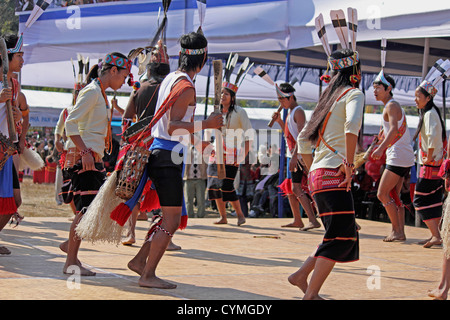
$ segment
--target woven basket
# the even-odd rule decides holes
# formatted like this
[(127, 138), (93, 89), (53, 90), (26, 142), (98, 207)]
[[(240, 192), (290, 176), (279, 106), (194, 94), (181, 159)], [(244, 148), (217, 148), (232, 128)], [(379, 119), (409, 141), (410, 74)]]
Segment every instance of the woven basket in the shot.
[(9, 157), (13, 155), (17, 150), (16, 146), (13, 144), (11, 140), (1, 133), (0, 134), (0, 170), (2, 170), (5, 164)]
[(134, 148), (130, 148), (125, 156), (124, 163), (123, 167), (118, 176), (117, 181), (117, 185), (115, 191), (116, 196), (120, 197), (121, 199), (128, 200), (133, 196), (138, 186), (141, 179), (146, 166), (148, 162), (151, 151), (139, 146)]

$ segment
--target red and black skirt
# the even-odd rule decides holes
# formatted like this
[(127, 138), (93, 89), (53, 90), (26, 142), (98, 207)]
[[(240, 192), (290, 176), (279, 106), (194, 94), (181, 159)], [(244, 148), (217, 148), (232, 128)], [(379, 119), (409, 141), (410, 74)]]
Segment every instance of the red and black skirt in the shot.
[(413, 203), (416, 211), (424, 221), (441, 218), (443, 206), (443, 195), (444, 185), (443, 180), (438, 176), (440, 166), (421, 166), (419, 173), (419, 177), (415, 186)]
[(218, 178), (217, 167), (218, 166), (214, 163), (208, 165), (207, 172), (207, 180), (208, 200), (222, 199), (224, 201), (235, 201), (239, 199), (237, 195), (236, 191), (234, 187), (234, 183), (239, 167), (235, 165), (225, 165), (226, 177), (222, 180)]
[(322, 242), (315, 253), (315, 257), (328, 259), (337, 262), (350, 262), (359, 260), (359, 236), (356, 223), (353, 198), (351, 192), (347, 192), (346, 189), (338, 186), (344, 179), (344, 175), (338, 175), (339, 168), (334, 169), (320, 168), (309, 173), (309, 189), (316, 205), (320, 217), (325, 228), (325, 234)]

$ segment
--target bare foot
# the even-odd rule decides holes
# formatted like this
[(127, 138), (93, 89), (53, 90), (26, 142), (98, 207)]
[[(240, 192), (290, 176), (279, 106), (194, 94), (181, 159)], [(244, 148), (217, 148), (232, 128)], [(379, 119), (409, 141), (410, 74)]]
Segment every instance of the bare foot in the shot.
[(132, 259), (127, 265), (130, 270), (133, 271), (139, 275), (141, 275), (145, 266), (145, 260), (144, 263), (140, 263), (134, 259)]
[(68, 244), (69, 240), (66, 240), (66, 241), (60, 244), (59, 246), (60, 250), (64, 252), (65, 253), (67, 253), (68, 249)]
[(442, 239), (434, 237), (433, 236), (430, 240), (423, 245), (424, 248), (430, 248), (435, 245), (442, 245)]
[(407, 240), (405, 234), (401, 233), (395, 233), (393, 230), (392, 233), (388, 236), (387, 236), (382, 240), (385, 242), (403, 241)]
[(303, 300), (325, 300), (325, 299), (321, 297), (321, 296), (317, 294), (318, 295), (305, 295), (303, 298)]
[[(95, 276), (96, 274), (96, 273), (85, 268), (80, 265), (69, 265), (64, 267), (63, 272), (64, 274), (68, 274), (70, 275), (74, 274), (78, 274), (81, 276)], [(76, 269), (77, 267), (78, 269), (78, 270)]]
[(304, 228), (304, 224), (301, 222), (295, 222), (294, 220), (294, 222), (284, 225), (280, 226), (282, 227), (289, 228)]
[(122, 244), (126, 246), (130, 246), (134, 244), (136, 241), (134, 237), (129, 237), (125, 239), (122, 242)]
[(447, 292), (444, 291), (439, 288), (432, 290), (428, 290), (428, 296), (431, 297), (435, 298), (435, 300), (447, 300)]
[(171, 241), (170, 242), (166, 250), (168, 251), (172, 251), (181, 250), (181, 246), (179, 246), (175, 244)]
[(300, 231), (307, 231), (311, 229), (318, 228), (322, 227), (321, 226), (320, 222), (315, 224), (310, 222), (306, 227), (300, 228)]
[(7, 255), (11, 254), (11, 251), (5, 247), (0, 247), (0, 255)]
[(418, 242), (419, 245), (423, 245), (430, 241), (432, 238), (431, 237), (429, 238)]
[(178, 286), (174, 284), (163, 280), (155, 276), (144, 279), (141, 277), (138, 282), (139, 286), (144, 287), (154, 288), (167, 289), (174, 289)]
[(299, 287), (302, 292), (305, 293), (308, 287), (307, 279), (302, 272), (298, 271), (289, 276), (288, 279), (289, 283), (290, 283), (295, 286)]
[(227, 219), (225, 218), (220, 218), (219, 220), (214, 222), (214, 224), (227, 224)]
[(245, 217), (241, 217), (243, 218), (239, 218), (237, 224), (238, 226), (242, 226), (241, 225), (246, 223), (246, 221)]

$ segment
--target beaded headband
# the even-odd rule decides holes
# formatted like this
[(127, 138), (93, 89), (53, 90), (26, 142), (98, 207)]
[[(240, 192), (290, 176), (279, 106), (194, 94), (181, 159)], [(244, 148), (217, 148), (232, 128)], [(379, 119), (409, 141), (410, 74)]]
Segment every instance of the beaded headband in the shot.
[(392, 88), (392, 84), (385, 78), (384, 72), (382, 69), (375, 79), (374, 82), (380, 82), (387, 86), (388, 88)]
[(433, 97), (437, 94), (438, 90), (432, 85), (432, 83), (426, 80), (424, 80), (419, 86), (425, 90), (427, 92)]
[(23, 34), (21, 34), (14, 48), (7, 49), (8, 54), (10, 54), (22, 52), (21, 50), (23, 45)]
[(287, 93), (282, 91), (278, 85), (276, 84), (275, 83), (276, 91), (278, 98), (288, 98), (294, 95), (294, 92), (289, 92)]
[(222, 87), (226, 88), (234, 92), (235, 93), (237, 92), (239, 87), (238, 86), (226, 81), (225, 80), (222, 84)]
[(120, 68), (127, 69), (128, 72), (132, 71), (131, 70), (132, 61), (128, 59), (117, 56), (110, 54), (109, 54), (104, 58), (103, 62)]
[(351, 56), (337, 59), (334, 59), (330, 57), (328, 60), (330, 67), (334, 70), (338, 70), (353, 66), (357, 64), (360, 60), (359, 59), (359, 53), (357, 52), (353, 52), (355, 53)]
[(181, 48), (180, 53), (188, 55), (200, 55), (205, 53), (206, 51), (207, 53), (207, 47), (199, 49), (191, 49)]

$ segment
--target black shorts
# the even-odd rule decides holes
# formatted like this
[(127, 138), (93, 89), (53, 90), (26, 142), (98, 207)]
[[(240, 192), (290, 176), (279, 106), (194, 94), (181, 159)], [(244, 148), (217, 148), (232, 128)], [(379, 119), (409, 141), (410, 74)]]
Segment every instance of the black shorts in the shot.
[(20, 189), (20, 184), (18, 176), (17, 171), (14, 165), (12, 165), (13, 177), (13, 189)]
[(291, 179), (292, 183), (302, 183), (303, 171), (299, 165), (297, 163), (297, 171), (292, 171), (290, 172), (291, 176)]
[[(172, 160), (172, 151), (161, 149), (154, 149), (149, 157), (148, 168), (148, 174), (154, 185), (159, 198), (160, 206), (170, 206), (181, 207), (183, 202), (183, 182), (182, 177), (183, 163), (175, 164)], [(175, 157), (179, 157), (179, 155), (175, 155)]]
[(385, 169), (386, 169), (396, 174), (401, 177), (405, 177), (410, 171), (411, 167), (402, 167), (390, 165), (386, 165)]

